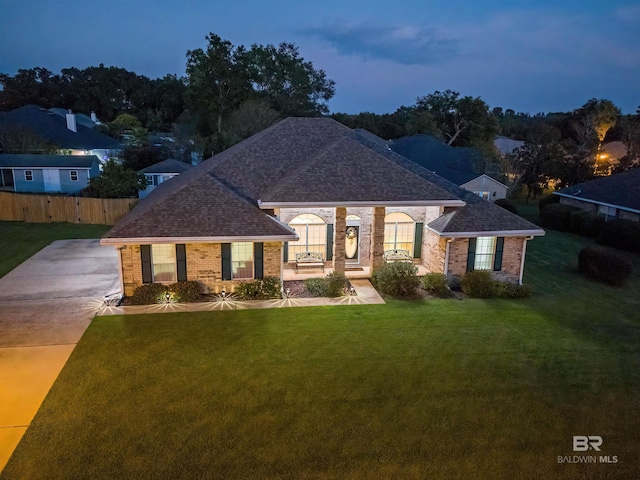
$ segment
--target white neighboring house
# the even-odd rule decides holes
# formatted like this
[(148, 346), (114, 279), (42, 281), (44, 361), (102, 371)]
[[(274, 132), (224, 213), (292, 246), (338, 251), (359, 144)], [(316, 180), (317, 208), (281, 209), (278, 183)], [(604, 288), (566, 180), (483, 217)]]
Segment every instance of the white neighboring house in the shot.
[(499, 199), (505, 199), (507, 195), (507, 186), (485, 174), (483, 174), (467, 182), (458, 186), (472, 192), (486, 200), (495, 201)]
[(173, 159), (168, 159), (140, 170), (139, 172), (144, 174), (147, 181), (147, 188), (139, 191), (138, 195), (140, 199), (144, 198), (159, 185), (175, 176), (176, 176), (190, 168), (192, 165), (187, 163), (178, 161)]

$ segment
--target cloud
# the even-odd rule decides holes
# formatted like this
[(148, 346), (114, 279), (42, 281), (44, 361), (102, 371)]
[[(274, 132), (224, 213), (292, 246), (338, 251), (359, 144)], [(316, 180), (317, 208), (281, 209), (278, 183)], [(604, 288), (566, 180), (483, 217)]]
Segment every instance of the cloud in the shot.
[(355, 24), (333, 23), (320, 27), (316, 27), (303, 30), (302, 34), (316, 37), (329, 43), (341, 54), (360, 56), (368, 60), (375, 59), (387, 60), (406, 65), (428, 65), (441, 63), (457, 53), (458, 47), (458, 41), (452, 38), (446, 38), (434, 29), (409, 25), (403, 26), (384, 26), (368, 24)]

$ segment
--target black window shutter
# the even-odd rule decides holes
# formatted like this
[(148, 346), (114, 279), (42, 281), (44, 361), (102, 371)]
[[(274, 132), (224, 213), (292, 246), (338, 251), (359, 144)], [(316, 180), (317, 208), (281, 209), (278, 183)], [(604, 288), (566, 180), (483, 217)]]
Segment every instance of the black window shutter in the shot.
[(255, 242), (254, 245), (254, 279), (262, 279), (264, 275), (263, 249), (264, 250), (262, 242)]
[(469, 238), (468, 254), (466, 271), (472, 271), (474, 270), (475, 258), (476, 242), (476, 238)]
[(504, 237), (497, 237), (495, 254), (493, 270), (496, 271), (500, 271), (502, 267), (502, 261), (504, 245)]
[(422, 244), (423, 228), (424, 224), (418, 221), (415, 225), (414, 246), (413, 258), (421, 258), (421, 248)]
[(176, 244), (176, 251), (177, 273), (177, 281), (187, 281), (186, 258), (186, 249), (185, 244)]
[(288, 256), (288, 242), (284, 242), (283, 245), (283, 262), (286, 263), (289, 261)]
[(141, 260), (142, 268), (142, 275), (143, 283), (147, 284), (153, 281), (152, 275), (151, 252), (151, 245), (140, 245)]
[(231, 243), (222, 243), (221, 246), (222, 275), (222, 280), (232, 280), (231, 250)]
[(333, 259), (333, 224), (327, 224), (327, 228), (326, 229), (327, 233), (326, 244), (326, 260), (328, 261)]

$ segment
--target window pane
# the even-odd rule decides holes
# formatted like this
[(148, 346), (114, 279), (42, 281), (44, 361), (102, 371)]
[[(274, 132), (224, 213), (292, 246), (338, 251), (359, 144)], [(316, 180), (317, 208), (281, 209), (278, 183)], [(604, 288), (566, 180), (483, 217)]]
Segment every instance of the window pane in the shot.
[(253, 278), (254, 274), (253, 249), (253, 243), (248, 242), (231, 243), (232, 274), (232, 278), (237, 279), (248, 279)]
[(407, 250), (413, 253), (413, 246), (415, 230), (415, 225), (413, 222), (409, 223), (405, 222), (392, 222), (385, 223), (384, 250), (401, 249)]
[(176, 282), (176, 268), (175, 245), (171, 244), (154, 244), (151, 246), (152, 258), (153, 280), (155, 282)]
[(476, 240), (476, 249), (474, 266), (474, 270), (493, 270), (493, 261), (495, 249), (496, 237), (478, 237)]
[(294, 229), (299, 237), (299, 241), (290, 241), (288, 249), (289, 261), (295, 261), (295, 255), (298, 253), (309, 251), (322, 253), (324, 259), (326, 248), (326, 225), (320, 217), (312, 214), (304, 214), (296, 217), (289, 223), (289, 226)]

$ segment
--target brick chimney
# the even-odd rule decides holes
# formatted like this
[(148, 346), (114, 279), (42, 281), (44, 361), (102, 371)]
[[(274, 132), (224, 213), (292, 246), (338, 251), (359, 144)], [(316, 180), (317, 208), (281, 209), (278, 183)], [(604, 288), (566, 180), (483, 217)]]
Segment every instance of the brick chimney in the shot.
[(76, 117), (75, 113), (74, 115), (70, 109), (69, 111), (66, 115), (67, 128), (75, 133), (77, 133), (77, 128)]

